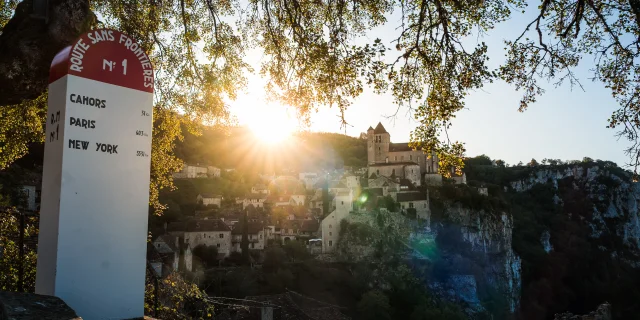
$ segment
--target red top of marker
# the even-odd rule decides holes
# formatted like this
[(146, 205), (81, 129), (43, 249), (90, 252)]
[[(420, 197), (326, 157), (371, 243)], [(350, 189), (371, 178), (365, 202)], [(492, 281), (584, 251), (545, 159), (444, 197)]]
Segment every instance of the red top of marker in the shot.
[(65, 48), (55, 56), (50, 69), (49, 83), (52, 83), (68, 74), (115, 85), (152, 93), (154, 88), (154, 74), (152, 65), (147, 55), (134, 39), (118, 31), (109, 29), (96, 29), (88, 32), (80, 36), (72, 45)]

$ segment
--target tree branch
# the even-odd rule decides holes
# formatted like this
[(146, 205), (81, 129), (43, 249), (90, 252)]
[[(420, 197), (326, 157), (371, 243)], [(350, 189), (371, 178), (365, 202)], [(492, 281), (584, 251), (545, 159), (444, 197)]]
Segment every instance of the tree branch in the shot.
[(25, 100), (35, 99), (45, 91), (48, 85), (48, 77), (50, 65), (55, 55), (61, 50), (75, 41), (80, 34), (89, 29), (96, 19), (90, 9), (88, 0), (49, 0), (49, 22), (32, 17), (32, 0), (24, 0), (18, 5), (12, 18), (4, 27), (0, 36), (0, 106), (18, 104)]

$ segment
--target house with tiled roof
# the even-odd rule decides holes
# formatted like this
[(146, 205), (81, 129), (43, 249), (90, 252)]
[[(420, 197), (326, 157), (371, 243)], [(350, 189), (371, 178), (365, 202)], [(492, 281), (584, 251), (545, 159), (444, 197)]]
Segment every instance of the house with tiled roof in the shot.
[(231, 253), (231, 228), (220, 219), (191, 219), (191, 220), (169, 223), (168, 229), (169, 234), (180, 237), (183, 241), (183, 243), (188, 244), (193, 248), (199, 245), (214, 246), (217, 248), (219, 255), (226, 257)]
[(293, 206), (297, 204), (291, 195), (269, 195), (271, 196), (267, 197), (266, 202), (272, 207), (289, 206)]
[(251, 205), (255, 208), (263, 208), (266, 200), (267, 200), (268, 196), (267, 194), (261, 193), (251, 193), (244, 196), (242, 203), (242, 208), (246, 210), (247, 206)]
[(339, 237), (340, 227), (340, 222), (349, 215), (349, 214), (353, 209), (353, 194), (349, 188), (348, 191), (338, 192), (334, 197), (335, 209), (325, 217), (320, 224), (322, 243), (322, 253), (330, 253), (335, 251)]
[(301, 221), (301, 223), (298, 235), (300, 239), (307, 240), (317, 237), (320, 224), (318, 220), (314, 219), (309, 219), (311, 220), (305, 220)]
[(208, 177), (208, 168), (205, 166), (186, 164), (185, 162), (181, 171), (173, 173), (173, 177), (176, 179), (187, 179), (200, 178), (204, 178)]
[(400, 206), (400, 210), (406, 214), (410, 209), (414, 209), (416, 212), (416, 218), (425, 220), (429, 223), (431, 213), (429, 205), (429, 197), (428, 192), (426, 193), (419, 191), (415, 191), (411, 192), (403, 192), (397, 193), (397, 201)]
[[(249, 250), (264, 250), (266, 243), (267, 236), (265, 231), (265, 227), (260, 223), (256, 223), (248, 222), (247, 225), (247, 233), (249, 244)], [(241, 222), (235, 224), (231, 232), (232, 236), (232, 252), (242, 252), (241, 246), (242, 238), (243, 233), (245, 224)]]
[(263, 184), (260, 183), (253, 186), (252, 185), (251, 193), (256, 194), (269, 194), (269, 190), (267, 186)]
[(196, 200), (197, 203), (200, 204), (207, 206), (211, 205), (215, 205), (219, 207), (221, 207), (222, 196), (209, 193), (202, 193), (197, 195)]
[[(155, 250), (162, 261), (163, 266), (164, 269), (171, 269), (167, 272), (185, 269), (192, 272), (192, 253), (190, 245), (180, 241), (179, 237), (174, 235), (166, 234), (158, 237), (153, 241), (152, 245)], [(166, 273), (165, 270), (162, 274)]]
[(345, 192), (350, 190), (350, 188), (341, 180), (337, 180), (339, 181), (330, 181), (328, 189), (329, 193), (334, 195), (338, 193), (339, 192)]

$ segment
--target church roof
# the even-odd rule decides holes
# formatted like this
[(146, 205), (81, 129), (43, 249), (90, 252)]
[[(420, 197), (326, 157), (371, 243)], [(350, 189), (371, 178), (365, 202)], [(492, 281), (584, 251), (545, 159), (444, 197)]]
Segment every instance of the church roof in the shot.
[(220, 219), (210, 219), (206, 220), (194, 219), (186, 221), (178, 222), (173, 222), (168, 225), (169, 232), (197, 232), (220, 231), (230, 231), (229, 227)]
[(374, 130), (371, 126), (366, 130), (369, 131)]
[(368, 166), (373, 167), (394, 166), (398, 166), (417, 165), (415, 166), (419, 165), (418, 163), (410, 161), (404, 161), (402, 162), (390, 162), (371, 164)]
[(377, 134), (388, 133), (384, 127), (381, 123), (380, 121), (374, 130), (374, 134)]
[(389, 151), (392, 152), (409, 151), (413, 151), (413, 148), (409, 147), (409, 143), (405, 142), (403, 143), (390, 143), (389, 147)]

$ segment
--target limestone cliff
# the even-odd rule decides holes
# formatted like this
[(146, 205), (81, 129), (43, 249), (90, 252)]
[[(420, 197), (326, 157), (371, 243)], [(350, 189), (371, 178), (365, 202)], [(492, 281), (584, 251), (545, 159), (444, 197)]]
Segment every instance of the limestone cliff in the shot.
[[(486, 310), (492, 313), (497, 312), (506, 313), (506, 309), (513, 314), (518, 307), (520, 295), (521, 273), (521, 260), (512, 248), (512, 237), (513, 223), (511, 215), (506, 212), (491, 213), (486, 211), (468, 208), (459, 203), (449, 203), (444, 211), (445, 220), (436, 221), (431, 227), (431, 233), (435, 236), (437, 247), (440, 253), (439, 258), (444, 260), (450, 272), (443, 280), (436, 278), (437, 286), (450, 287), (462, 301), (474, 306), (473, 311), (485, 311), (485, 302), (499, 298), (500, 305), (491, 306), (496, 310)], [(466, 287), (478, 287), (475, 295), (458, 295), (470, 290)]]
[(640, 266), (640, 218), (638, 210), (638, 201), (640, 201), (640, 184), (631, 181), (630, 175), (613, 167), (575, 165), (563, 168), (543, 167), (534, 171), (526, 178), (511, 182), (510, 187), (516, 192), (528, 191), (539, 185), (551, 185), (554, 190), (554, 202), (563, 208), (565, 205), (565, 197), (570, 197), (572, 192), (580, 194), (588, 204), (590, 211), (585, 212), (575, 208), (568, 208), (568, 214), (578, 214), (584, 219), (590, 228), (592, 238), (614, 237), (621, 240), (626, 250), (619, 252), (617, 247), (603, 245), (599, 249), (610, 253), (613, 258), (623, 254), (620, 258), (637, 267)]
[[(640, 264), (640, 219), (638, 209), (640, 197), (640, 186), (632, 180), (632, 174), (610, 162), (589, 160), (583, 162), (575, 161), (569, 164), (528, 167), (499, 168), (492, 166), (481, 168), (469, 168), (469, 179), (479, 183), (486, 183), (490, 188), (490, 196), (504, 201), (504, 210), (512, 228), (510, 244), (515, 254), (521, 258), (521, 287), (519, 308), (515, 311), (522, 319), (547, 319), (558, 313), (569, 312), (576, 314), (586, 314), (608, 300), (612, 306), (613, 319), (626, 319), (636, 317), (640, 309), (636, 302), (640, 297), (638, 268)], [(471, 237), (466, 237), (467, 241), (477, 246), (482, 243)], [(494, 230), (494, 236), (506, 233)], [(502, 287), (510, 287), (503, 283)]]
[[(640, 313), (640, 271), (640, 219), (638, 209), (640, 186), (632, 180), (631, 174), (609, 162), (591, 161), (565, 165), (499, 168), (494, 166), (467, 167), (468, 185), (446, 185), (430, 188), (431, 225), (427, 225), (395, 214), (389, 214), (383, 224), (368, 214), (352, 215), (346, 220), (353, 225), (341, 236), (340, 253), (354, 261), (366, 261), (377, 249), (371, 247), (382, 237), (402, 237), (405, 260), (421, 277), (431, 293), (461, 305), (472, 318), (506, 319), (515, 316), (519, 319), (548, 319), (559, 313), (587, 314), (608, 300), (612, 307), (612, 319), (629, 319)], [(481, 194), (473, 187), (482, 184), (488, 188), (489, 195)]]

